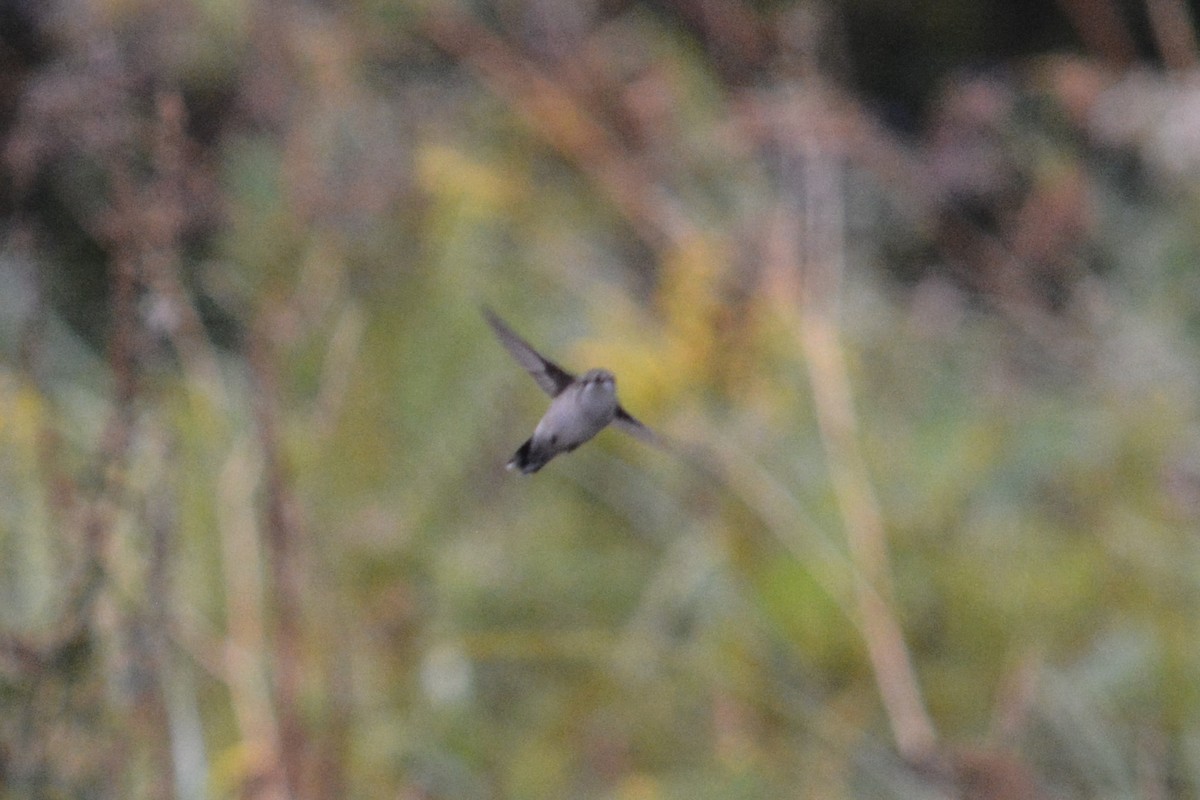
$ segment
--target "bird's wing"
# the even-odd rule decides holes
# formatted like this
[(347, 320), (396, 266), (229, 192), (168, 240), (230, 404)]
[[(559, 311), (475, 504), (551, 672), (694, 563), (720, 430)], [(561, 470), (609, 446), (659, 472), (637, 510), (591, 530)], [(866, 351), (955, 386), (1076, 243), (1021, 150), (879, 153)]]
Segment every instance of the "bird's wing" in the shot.
[(483, 314), (499, 340), (513, 357), (537, 382), (540, 387), (551, 397), (557, 397), (564, 388), (575, 381), (575, 376), (539, 354), (535, 349), (513, 331), (493, 312), (484, 306)]
[(612, 425), (648, 444), (664, 449), (668, 446), (666, 440), (661, 436), (629, 414), (623, 407), (618, 406)]

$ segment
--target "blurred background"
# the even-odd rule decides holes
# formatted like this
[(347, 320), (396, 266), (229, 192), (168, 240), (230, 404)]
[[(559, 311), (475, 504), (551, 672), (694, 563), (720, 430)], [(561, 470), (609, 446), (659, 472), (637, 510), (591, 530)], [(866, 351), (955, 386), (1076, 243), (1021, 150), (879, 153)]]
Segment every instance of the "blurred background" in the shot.
[[(3, 0), (0, 7), (0, 798), (1143, 798), (1200, 797), (1200, 83), (1194, 7), (1184, 0), (888, 0)], [(677, 443), (663, 452), (611, 431), (527, 479), (502, 468), (545, 409), (546, 399), (493, 338), (479, 312), (484, 303), (567, 369), (612, 368), (626, 408)]]

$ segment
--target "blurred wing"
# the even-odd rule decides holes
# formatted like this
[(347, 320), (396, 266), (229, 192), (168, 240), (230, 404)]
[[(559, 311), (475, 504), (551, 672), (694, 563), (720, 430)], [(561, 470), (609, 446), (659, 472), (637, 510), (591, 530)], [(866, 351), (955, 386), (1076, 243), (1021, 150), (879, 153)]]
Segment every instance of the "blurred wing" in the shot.
[(553, 398), (558, 396), (566, 386), (574, 382), (575, 377), (554, 363), (543, 357), (530, 345), (513, 331), (488, 308), (483, 307), (483, 314), (499, 340), (512, 356), (537, 382), (542, 389)]
[(667, 445), (666, 440), (625, 411), (622, 407), (618, 406), (612, 425), (642, 441), (653, 446), (666, 449)]

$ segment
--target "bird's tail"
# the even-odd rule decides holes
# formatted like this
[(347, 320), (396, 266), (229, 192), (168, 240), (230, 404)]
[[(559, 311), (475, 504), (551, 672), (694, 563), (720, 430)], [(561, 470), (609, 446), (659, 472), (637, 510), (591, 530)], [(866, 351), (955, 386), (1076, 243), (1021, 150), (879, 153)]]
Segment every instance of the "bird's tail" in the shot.
[(533, 441), (532, 437), (522, 444), (506, 465), (508, 470), (518, 470), (523, 474), (531, 474), (539, 470), (548, 460), (533, 450)]

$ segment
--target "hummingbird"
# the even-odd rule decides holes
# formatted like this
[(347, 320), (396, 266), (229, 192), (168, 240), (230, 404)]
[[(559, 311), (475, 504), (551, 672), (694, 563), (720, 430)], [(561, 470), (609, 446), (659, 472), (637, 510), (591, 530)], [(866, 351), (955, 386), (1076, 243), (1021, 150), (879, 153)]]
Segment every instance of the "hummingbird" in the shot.
[(625, 410), (617, 400), (613, 373), (605, 369), (591, 369), (578, 378), (543, 356), (505, 324), (495, 313), (485, 307), (482, 313), (502, 345), (552, 399), (548, 409), (537, 425), (531, 437), (523, 443), (506, 465), (507, 469), (529, 474), (536, 472), (558, 454), (573, 451), (610, 424), (650, 444), (660, 444), (659, 437)]

